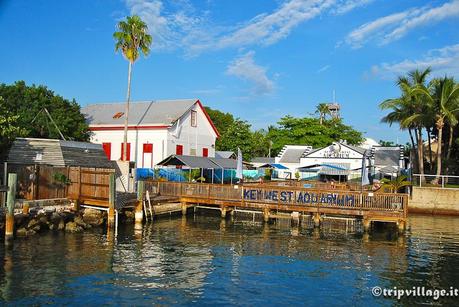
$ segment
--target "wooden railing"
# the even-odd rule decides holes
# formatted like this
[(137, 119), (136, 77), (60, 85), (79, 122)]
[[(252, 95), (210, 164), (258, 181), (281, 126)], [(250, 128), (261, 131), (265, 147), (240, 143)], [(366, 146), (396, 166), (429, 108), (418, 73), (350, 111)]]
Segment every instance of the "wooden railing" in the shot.
[(238, 202), (242, 204), (247, 203), (272, 204), (282, 206), (301, 206), (327, 208), (341, 210), (347, 210), (351, 209), (377, 213), (388, 212), (398, 215), (405, 218), (407, 213), (408, 194), (377, 193), (354, 191), (330, 190), (303, 188), (292, 186), (282, 186), (256, 185), (252, 184), (248, 185), (230, 185), (164, 182), (148, 182), (146, 188), (155, 193), (166, 196), (170, 196), (216, 200)]

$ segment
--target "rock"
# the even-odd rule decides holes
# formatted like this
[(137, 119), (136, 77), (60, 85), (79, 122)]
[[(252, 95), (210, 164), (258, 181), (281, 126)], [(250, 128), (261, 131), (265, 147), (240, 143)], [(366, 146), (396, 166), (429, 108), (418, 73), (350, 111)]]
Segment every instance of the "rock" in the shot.
[(81, 216), (75, 216), (74, 221), (77, 225), (83, 227), (83, 228), (87, 228), (88, 225), (86, 224)]
[(79, 232), (83, 230), (84, 229), (80, 226), (76, 224), (78, 223), (72, 222), (68, 222), (65, 226), (65, 231), (68, 232)]
[(83, 215), (83, 221), (87, 224), (91, 225), (92, 226), (99, 226), (103, 224), (104, 222), (104, 215), (102, 211), (93, 209), (85, 209)]
[(37, 225), (39, 228), (39, 221), (37, 219), (33, 218), (28, 222), (27, 227), (27, 229), (32, 229), (36, 227)]
[(27, 236), (27, 229), (23, 228), (20, 228), (16, 230), (16, 235), (19, 236)]

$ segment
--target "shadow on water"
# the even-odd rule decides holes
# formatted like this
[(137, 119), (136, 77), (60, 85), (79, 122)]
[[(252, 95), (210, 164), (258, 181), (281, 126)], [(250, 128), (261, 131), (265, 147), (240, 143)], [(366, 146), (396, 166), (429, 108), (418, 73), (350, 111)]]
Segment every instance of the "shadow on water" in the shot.
[[(287, 220), (278, 220), (265, 224), (260, 219), (232, 217), (222, 221), (216, 212), (204, 215), (200, 214), (159, 219), (147, 224), (139, 231), (131, 225), (121, 225), (117, 239), (102, 231), (95, 230), (74, 234), (52, 232), (27, 238), (18, 238), (10, 248), (4, 248), (3, 241), (0, 250), (3, 264), (0, 268), (0, 293), (2, 301), (11, 304), (117, 304), (134, 305), (169, 304), (202, 305), (228, 304), (249, 305), (312, 304), (391, 305), (395, 304), (408, 305), (432, 302), (425, 298), (405, 298), (401, 299), (373, 297), (370, 290), (375, 286), (390, 288), (411, 288), (417, 285), (434, 288), (447, 288), (458, 285), (459, 219), (450, 217), (410, 216), (407, 233), (402, 236), (384, 226), (376, 225), (370, 234), (336, 228), (332, 223), (321, 229), (293, 225)], [(439, 302), (451, 302), (442, 298)]]

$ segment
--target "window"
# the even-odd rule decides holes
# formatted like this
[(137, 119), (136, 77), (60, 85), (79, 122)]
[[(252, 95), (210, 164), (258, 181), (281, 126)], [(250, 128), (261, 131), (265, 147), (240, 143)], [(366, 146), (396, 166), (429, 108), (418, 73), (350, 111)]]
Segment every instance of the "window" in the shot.
[(191, 126), (193, 127), (197, 127), (197, 111), (193, 110), (191, 112)]
[(183, 155), (183, 145), (176, 145), (176, 155)]
[(149, 143), (144, 143), (146, 144), (143, 144), (142, 163), (142, 168), (148, 167), (146, 168), (152, 168), (153, 166), (153, 144)]
[(107, 142), (109, 143), (102, 143), (102, 146), (105, 153), (108, 159), (111, 160), (111, 143)]
[(192, 156), (196, 156), (196, 149), (194, 148), (190, 148), (190, 155)]
[(130, 157), (131, 145), (130, 143), (127, 143), (127, 159), (124, 159), (124, 143), (125, 142), (121, 143), (121, 160), (123, 161), (127, 160), (125, 161), (130, 161)]
[(204, 157), (208, 157), (208, 148), (203, 148), (202, 151), (202, 156)]

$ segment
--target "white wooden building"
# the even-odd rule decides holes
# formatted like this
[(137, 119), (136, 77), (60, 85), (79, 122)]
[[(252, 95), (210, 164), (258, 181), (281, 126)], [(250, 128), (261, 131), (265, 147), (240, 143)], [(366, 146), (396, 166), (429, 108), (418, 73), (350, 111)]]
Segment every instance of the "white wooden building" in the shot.
[[(134, 162), (137, 168), (151, 168), (171, 154), (215, 157), (215, 141), (220, 135), (203, 106), (198, 99), (184, 99), (182, 100), (169, 100), (134, 102), (130, 104), (128, 129), (127, 160)], [(124, 103), (110, 103), (108, 104), (92, 104), (82, 108), (82, 112), (86, 117), (92, 134), (90, 142), (101, 144), (110, 160), (121, 160), (123, 149), (124, 121)]]

